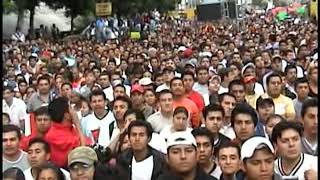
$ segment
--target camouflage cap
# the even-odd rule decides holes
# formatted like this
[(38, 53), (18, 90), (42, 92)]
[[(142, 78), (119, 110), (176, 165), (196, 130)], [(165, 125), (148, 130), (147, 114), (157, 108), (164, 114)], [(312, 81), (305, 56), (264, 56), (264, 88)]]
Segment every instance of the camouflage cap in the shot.
[(94, 163), (94, 162), (98, 161), (97, 155), (95, 151), (92, 148), (84, 146), (81, 146), (74, 149), (70, 152), (69, 151), (68, 158), (68, 165), (69, 167), (74, 163), (78, 162), (83, 163), (90, 165), (93, 165)]

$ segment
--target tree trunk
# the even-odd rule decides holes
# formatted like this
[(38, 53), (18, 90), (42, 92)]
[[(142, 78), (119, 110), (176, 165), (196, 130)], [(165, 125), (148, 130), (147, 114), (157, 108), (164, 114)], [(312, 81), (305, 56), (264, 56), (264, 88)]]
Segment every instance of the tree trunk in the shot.
[(24, 21), (24, 11), (21, 7), (21, 9), (18, 9), (18, 15), (16, 28), (20, 28), (18, 29), (22, 30), (22, 28)]
[(33, 35), (34, 33), (34, 19), (35, 11), (35, 7), (32, 7), (34, 8), (29, 10), (30, 12), (29, 23), (30, 35)]
[(71, 14), (71, 33), (73, 33), (74, 23), (74, 16), (75, 15)]

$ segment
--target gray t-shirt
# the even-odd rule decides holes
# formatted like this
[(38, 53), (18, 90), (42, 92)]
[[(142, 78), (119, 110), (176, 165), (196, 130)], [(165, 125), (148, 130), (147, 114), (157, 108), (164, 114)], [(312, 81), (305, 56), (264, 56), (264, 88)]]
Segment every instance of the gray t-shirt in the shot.
[(11, 167), (15, 167), (19, 168), (23, 171), (29, 168), (30, 167), (27, 157), (27, 153), (23, 151), (21, 151), (20, 157), (15, 161), (10, 161), (4, 158), (6, 157), (3, 157), (3, 166), (2, 164), (3, 170), (1, 171), (5, 172), (4, 171)]

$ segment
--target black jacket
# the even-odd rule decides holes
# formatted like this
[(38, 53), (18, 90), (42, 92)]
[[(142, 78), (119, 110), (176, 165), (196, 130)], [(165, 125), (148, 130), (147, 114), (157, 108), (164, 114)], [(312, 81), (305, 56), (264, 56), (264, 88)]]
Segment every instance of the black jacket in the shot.
[[(196, 174), (196, 178), (195, 176), (194, 180), (217, 180), (216, 178), (211, 176), (207, 174), (199, 167), (197, 167)], [(183, 178), (174, 173), (170, 171), (166, 171), (164, 174), (160, 175), (158, 179), (156, 180), (183, 180)]]
[[(156, 150), (149, 146), (148, 147), (149, 150), (147, 158), (148, 157), (152, 155), (153, 157), (153, 170), (151, 178), (151, 180), (156, 180), (159, 176), (161, 174), (167, 169), (165, 158), (165, 155), (159, 151)], [(133, 156), (133, 152), (131, 148), (121, 153), (118, 157), (117, 161), (117, 165), (118, 171), (120, 171), (125, 174), (126, 174), (126, 178), (124, 179), (131, 179), (131, 174), (132, 174), (131, 170), (132, 166), (131, 165)]]

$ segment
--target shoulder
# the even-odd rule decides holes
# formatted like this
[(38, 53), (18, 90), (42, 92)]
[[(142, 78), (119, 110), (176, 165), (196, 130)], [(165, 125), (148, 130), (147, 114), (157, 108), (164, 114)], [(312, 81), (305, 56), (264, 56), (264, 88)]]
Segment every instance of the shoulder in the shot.
[(160, 111), (156, 112), (150, 115), (147, 119), (148, 122), (153, 121), (160, 117)]

